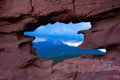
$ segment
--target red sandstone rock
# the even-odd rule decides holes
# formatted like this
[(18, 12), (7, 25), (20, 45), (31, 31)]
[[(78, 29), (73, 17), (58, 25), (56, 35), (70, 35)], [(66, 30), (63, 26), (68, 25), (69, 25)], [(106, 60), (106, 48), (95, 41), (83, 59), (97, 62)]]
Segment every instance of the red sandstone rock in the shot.
[(79, 31), (78, 33), (80, 34), (83, 33), (85, 37), (85, 39), (82, 45), (79, 46), (79, 48), (84, 49), (88, 49), (103, 48), (108, 48), (112, 46), (114, 46), (120, 44), (120, 34), (119, 36), (120, 28), (120, 23), (119, 25), (120, 21), (120, 16), (116, 16), (118, 17), (113, 17), (99, 21), (95, 22), (92, 23), (92, 28), (88, 30)]
[(105, 55), (106, 59), (108, 59), (114, 61), (115, 61), (115, 62), (118, 66), (120, 63), (119, 59), (120, 57), (120, 53), (119, 55), (120, 51), (119, 45), (120, 43), (120, 34), (119, 36), (120, 28), (120, 17), (118, 16), (116, 17), (114, 17), (106, 19), (92, 23), (94, 25), (92, 25), (93, 27), (89, 30), (80, 31), (77, 33), (83, 33), (85, 35), (85, 39), (83, 43), (84, 44), (82, 44), (78, 47), (81, 49), (91, 49), (102, 48), (106, 48), (107, 50), (106, 56), (107, 55), (106, 57)]
[(4, 19), (7, 18), (12, 18), (21, 16), (26, 14), (30, 14), (28, 13), (31, 12), (32, 8), (31, 9), (31, 4), (30, 0), (23, 0), (25, 1), (17, 0), (11, 0), (13, 1), (9, 0), (1, 0), (0, 3), (1, 7), (0, 5), (0, 18)]
[[(24, 1), (18, 0), (0, 0), (0, 80), (120, 80), (120, 76), (119, 78), (120, 72), (120, 60), (119, 62), (120, 54), (119, 56), (120, 50), (119, 46), (120, 42), (120, 34), (119, 36), (120, 27), (119, 22), (120, 24), (120, 0), (22, 0)], [(92, 23), (92, 28), (86, 32), (89, 34), (85, 36), (85, 43), (81, 45), (83, 49), (103, 48), (107, 48), (107, 53), (106, 55), (101, 57), (91, 56), (67, 60), (58, 64), (54, 65), (52, 61), (47, 61), (43, 60), (40, 58), (36, 57), (34, 49), (31, 43), (34, 38), (32, 37), (27, 37), (23, 35), (23, 32), (27, 30), (28, 31), (34, 30), (37, 27), (51, 22), (52, 23), (56, 22), (57, 21), (66, 22), (70, 22), (91, 21)], [(90, 42), (94, 43), (95, 45), (91, 44)], [(96, 34), (92, 34), (91, 32), (95, 33), (96, 32)], [(89, 42), (89, 38), (93, 38), (90, 40)], [(101, 38), (96, 40), (95, 38)]]
[(93, 15), (101, 13), (106, 12), (115, 8), (119, 8), (120, 6), (119, 7), (120, 3), (118, 0), (115, 1), (111, 0), (77, 0), (75, 1), (76, 15), (79, 16), (80, 16), (84, 18), (85, 17), (93, 16)]

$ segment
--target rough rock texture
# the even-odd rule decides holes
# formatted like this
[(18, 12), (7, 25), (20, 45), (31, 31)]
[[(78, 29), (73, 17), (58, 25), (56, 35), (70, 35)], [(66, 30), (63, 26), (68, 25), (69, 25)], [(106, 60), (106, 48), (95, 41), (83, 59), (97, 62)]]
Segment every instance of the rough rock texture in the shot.
[(85, 37), (84, 43), (78, 46), (78, 48), (83, 49), (90, 49), (103, 48), (107, 49), (107, 52), (105, 57), (108, 59), (112, 60), (113, 61), (119, 65), (120, 65), (119, 58), (120, 58), (119, 54), (120, 56), (119, 52), (120, 54), (120, 34), (119, 36), (120, 28), (120, 16), (116, 16), (109, 18), (95, 22), (92, 23), (92, 28), (88, 30), (79, 31), (78, 33), (81, 34), (79, 33), (83, 33)]
[[(120, 36), (119, 34), (120, 30), (120, 0), (22, 0), (24, 1), (18, 0), (0, 0), (0, 80), (120, 80), (120, 60), (119, 62), (120, 54)], [(83, 21), (87, 21), (91, 22), (92, 26), (91, 30), (85, 31), (81, 31), (77, 33), (84, 33), (85, 35), (85, 39), (84, 43), (78, 48), (85, 49), (101, 48), (105, 48), (108, 50), (107, 51), (106, 55), (102, 56), (84, 56), (79, 58), (67, 60), (58, 64), (54, 65), (52, 60), (50, 61), (46, 61), (39, 58), (35, 55), (35, 49), (33, 48), (31, 43), (34, 38), (35, 37), (27, 37), (23, 35), (24, 30), (25, 31), (31, 31), (38, 27), (38, 26), (56, 22), (57, 21), (63, 22), (65, 23), (69, 23), (70, 21), (74, 22), (74, 23)]]

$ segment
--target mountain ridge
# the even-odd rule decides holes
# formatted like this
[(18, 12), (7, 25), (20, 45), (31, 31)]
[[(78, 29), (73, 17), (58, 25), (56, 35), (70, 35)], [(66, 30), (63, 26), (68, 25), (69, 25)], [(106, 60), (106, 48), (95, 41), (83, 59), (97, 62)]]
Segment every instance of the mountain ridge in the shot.
[(78, 50), (77, 47), (69, 46), (63, 43), (61, 42), (63, 41), (55, 41), (49, 40), (51, 41), (37, 42), (33, 42), (33, 46), (37, 49), (36, 50), (37, 55), (44, 59), (48, 60), (53, 59), (55, 63), (63, 61), (63, 60), (73, 58), (78, 57), (82, 55), (102, 55), (105, 53), (99, 50)]

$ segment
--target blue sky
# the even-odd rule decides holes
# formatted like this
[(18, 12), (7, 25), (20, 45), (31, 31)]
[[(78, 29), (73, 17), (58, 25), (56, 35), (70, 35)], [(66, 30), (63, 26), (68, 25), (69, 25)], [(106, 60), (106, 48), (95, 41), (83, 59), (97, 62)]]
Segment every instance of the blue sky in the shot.
[(82, 35), (79, 34), (78, 36), (77, 32), (80, 30), (86, 30), (90, 28), (91, 26), (92, 25), (88, 22), (83, 23), (85, 22), (83, 22), (74, 24), (72, 23), (66, 24), (58, 22), (57, 22), (53, 24), (46, 24), (48, 25), (38, 27), (35, 31), (31, 32), (26, 32), (24, 33), (25, 35), (34, 36), (38, 39), (42, 38), (40, 39), (43, 40), (47, 40), (48, 39), (57, 40), (72, 41), (83, 41), (83, 35), (81, 34)]

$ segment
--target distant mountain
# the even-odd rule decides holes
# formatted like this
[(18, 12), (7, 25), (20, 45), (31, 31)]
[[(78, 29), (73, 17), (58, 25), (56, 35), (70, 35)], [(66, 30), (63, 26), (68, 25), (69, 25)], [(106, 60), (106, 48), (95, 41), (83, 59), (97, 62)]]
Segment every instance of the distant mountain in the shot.
[(54, 40), (46, 40), (48, 41), (38, 42), (33, 42), (33, 47), (37, 48), (46, 47), (59, 46), (64, 45), (61, 41), (57, 40), (52, 41)]
[(62, 61), (66, 59), (77, 57), (83, 55), (90, 54), (99, 55), (103, 55), (104, 53), (98, 50), (78, 50), (77, 47), (69, 46), (64, 44), (60, 41), (53, 41), (49, 40), (51, 41), (38, 42), (34, 42), (33, 45), (37, 50), (36, 51), (37, 55), (43, 58), (49, 60), (47, 59), (52, 59), (56, 62), (55, 63)]
[(79, 50), (75, 47), (64, 45), (58, 45), (60, 46), (57, 45), (55, 46), (49, 46), (37, 48), (37, 54), (41, 56), (42, 57), (47, 58), (52, 57), (56, 57), (66, 54), (68, 55), (73, 54), (77, 54), (75, 55), (81, 54), (79, 55), (86, 54), (100, 54), (104, 53), (98, 50)]

